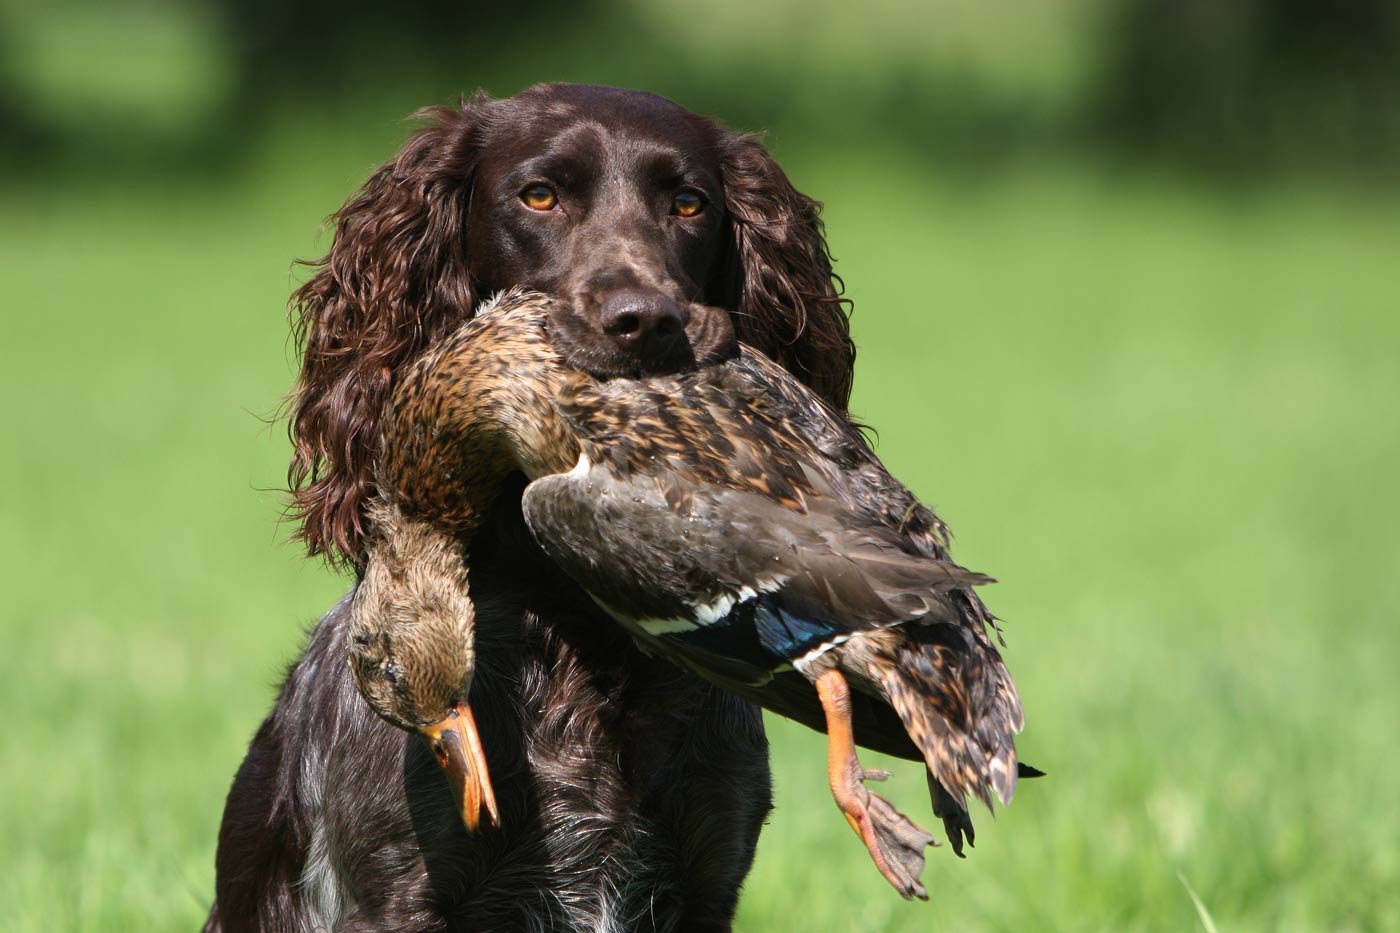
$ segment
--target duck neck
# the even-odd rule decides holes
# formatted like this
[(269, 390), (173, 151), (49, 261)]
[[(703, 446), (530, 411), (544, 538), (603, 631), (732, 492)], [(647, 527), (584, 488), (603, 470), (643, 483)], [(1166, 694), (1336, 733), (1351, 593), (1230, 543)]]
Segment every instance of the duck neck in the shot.
[(467, 327), (419, 363), (397, 392), (385, 418), (382, 454), (377, 479), (381, 504), (397, 511), (401, 518), (424, 522), (439, 535), (455, 540), (462, 556), (469, 552), (472, 539), (514, 472), (530, 478), (569, 470), (578, 459), (578, 444), (554, 405), (567, 372), (549, 341), (539, 314), (519, 313), (493, 319), (489, 330)]
[(537, 372), (536, 378), (507, 380), (451, 381), (443, 384), (469, 385), (471, 390), (421, 407), (433, 415), (397, 421), (386, 434), (378, 481), (381, 503), (388, 503), (403, 516), (428, 522), (460, 543), (465, 554), (484, 517), (490, 513), (512, 474), (520, 473), (530, 479), (571, 469), (579, 457), (577, 441), (555, 409), (556, 380)]
[(377, 562), (396, 575), (434, 575), (446, 580), (459, 581), (462, 589), (466, 587), (465, 565), (467, 556), (480, 521), (475, 517), (462, 517), (450, 524), (404, 510), (398, 503), (381, 499), (369, 510), (372, 530), (368, 552), (371, 564)]

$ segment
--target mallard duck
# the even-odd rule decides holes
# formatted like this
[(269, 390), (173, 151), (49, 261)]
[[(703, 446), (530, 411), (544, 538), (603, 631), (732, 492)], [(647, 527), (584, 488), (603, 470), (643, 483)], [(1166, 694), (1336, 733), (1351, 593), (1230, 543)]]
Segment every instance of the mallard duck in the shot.
[(549, 327), (558, 307), (547, 297), (513, 289), (416, 365), (390, 402), (367, 573), (357, 600), (352, 661), (364, 695), (382, 716), (412, 728), (461, 702), (471, 673), (471, 605), (460, 560), (476, 524), (508, 474), (522, 471), (529, 480), (522, 503), (525, 519), (543, 549), (646, 648), (734, 692), (828, 734), (828, 778), (833, 797), (886, 879), (905, 897), (927, 897), (919, 878), (932, 836), (864, 785), (888, 776), (860, 765), (857, 743), (926, 763), (934, 805), (958, 854), (973, 834), (964, 799), (1011, 801), (1019, 771), (1012, 737), (1022, 729), (1021, 703), (988, 631), (995, 623), (972, 589), (991, 580), (950, 561), (945, 526), (887, 471), (848, 422), (766, 356), (734, 342), (723, 314), (703, 324), (706, 350), (685, 373), (600, 379), (571, 359), (567, 341)]

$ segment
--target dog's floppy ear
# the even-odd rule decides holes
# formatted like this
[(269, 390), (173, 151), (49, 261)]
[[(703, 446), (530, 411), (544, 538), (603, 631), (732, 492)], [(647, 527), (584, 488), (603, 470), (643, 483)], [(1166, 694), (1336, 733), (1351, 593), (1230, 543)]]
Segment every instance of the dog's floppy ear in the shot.
[(362, 556), (366, 505), (374, 492), (373, 471), (380, 441), (380, 418), (397, 374), (432, 342), (470, 314), (474, 301), (468, 269), (466, 227), (473, 172), (480, 146), (480, 116), (491, 100), (481, 93), (455, 107), (430, 108), (415, 115), (430, 122), (411, 137), (394, 159), (381, 166), (334, 216), (334, 241), (327, 256), (307, 264), (316, 272), (292, 297), (291, 313), (303, 367), (290, 402), (289, 433), (295, 448), (288, 479), (292, 494), (290, 512), (300, 525), (295, 535), (312, 555), (324, 555), (333, 562), (358, 566)]
[(758, 139), (751, 136), (730, 136), (721, 145), (722, 180), (732, 242), (726, 268), (739, 338), (765, 351), (843, 412), (850, 395), (855, 350), (849, 332), (846, 301), (839, 297), (840, 278), (834, 275), (820, 217), (821, 204), (798, 191)]

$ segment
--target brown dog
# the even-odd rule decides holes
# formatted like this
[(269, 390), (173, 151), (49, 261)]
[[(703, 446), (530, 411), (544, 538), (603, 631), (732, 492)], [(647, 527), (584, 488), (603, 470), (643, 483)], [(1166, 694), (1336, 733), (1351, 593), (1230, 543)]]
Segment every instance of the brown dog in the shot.
[[(766, 741), (757, 709), (641, 653), (539, 552), (522, 523), (514, 494), (484, 528), (470, 556), (481, 662), (472, 693), (502, 812), (502, 828), (467, 835), (439, 770), (423, 745), (373, 716), (356, 691), (345, 659), (345, 601), (318, 623), (234, 780), (219, 838), (217, 896), (206, 930), (655, 930), (728, 929), (770, 799)], [(854, 355), (814, 201), (796, 191), (760, 144), (651, 94), (596, 87), (544, 84), (504, 101), (481, 96), (442, 110), (337, 213), (335, 244), (294, 299), (305, 357), (292, 414), (294, 504), (309, 551), (359, 569), (383, 404), (400, 374), (423, 351), (468, 316), (479, 298), (517, 283), (559, 295), (573, 308), (569, 341), (616, 371), (658, 372), (678, 363), (679, 335), (696, 305), (726, 309), (740, 338), (766, 351), (844, 411)]]

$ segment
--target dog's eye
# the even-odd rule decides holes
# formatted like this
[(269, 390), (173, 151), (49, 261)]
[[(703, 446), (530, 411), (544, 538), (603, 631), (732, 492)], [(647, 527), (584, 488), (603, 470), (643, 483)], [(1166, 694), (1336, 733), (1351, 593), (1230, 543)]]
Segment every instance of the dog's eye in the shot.
[(521, 194), (522, 201), (533, 210), (542, 211), (552, 210), (558, 204), (558, 197), (552, 189), (544, 185), (534, 185), (525, 189)]
[(674, 197), (672, 208), (674, 214), (683, 217), (692, 217), (701, 213), (705, 205), (703, 198), (694, 192), (681, 192)]

